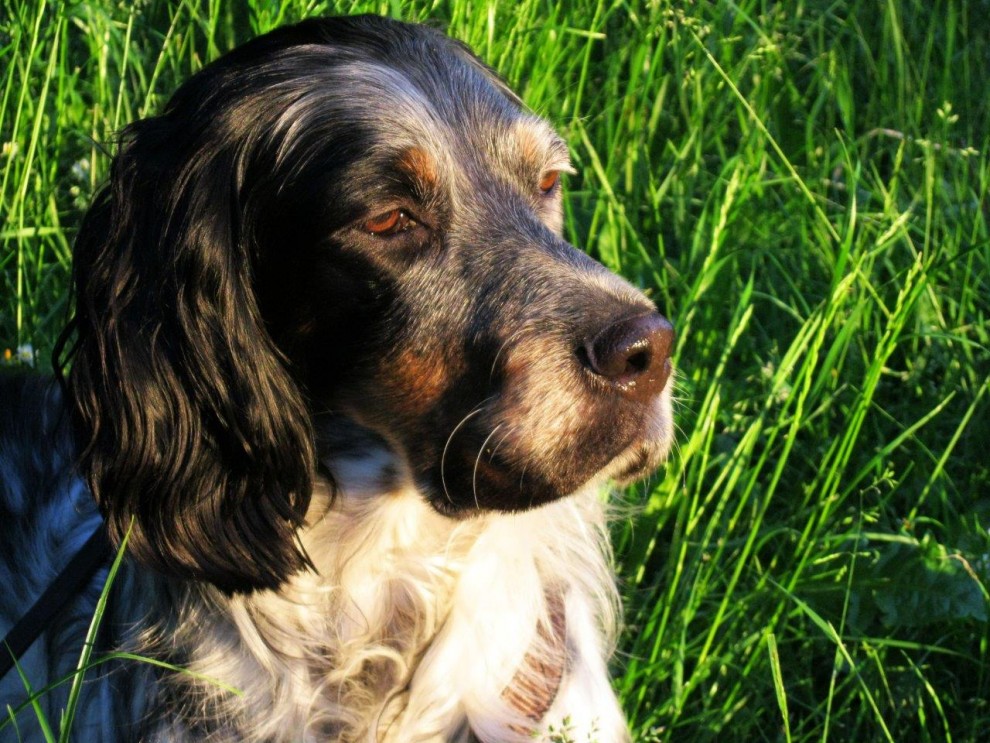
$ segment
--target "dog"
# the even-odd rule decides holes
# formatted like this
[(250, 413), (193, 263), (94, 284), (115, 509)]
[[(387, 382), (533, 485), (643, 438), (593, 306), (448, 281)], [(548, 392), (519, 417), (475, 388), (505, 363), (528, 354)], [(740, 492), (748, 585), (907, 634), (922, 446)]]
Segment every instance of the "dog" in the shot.
[[(203, 68), (178, 89), (162, 113), (124, 128), (106, 185), (85, 216), (73, 250), (74, 317), (59, 343), (62, 384), (35, 378), (5, 379), (0, 410), (0, 632), (6, 632), (75, 556), (93, 530), (103, 529), (124, 554), (109, 592), (71, 731), (79, 741), (533, 741), (627, 741), (630, 733), (607, 675), (620, 610), (609, 547), (603, 487), (644, 477), (661, 463), (671, 445), (672, 328), (651, 300), (562, 239), (561, 175), (572, 171), (565, 143), (465, 46), (430, 28), (369, 16), (308, 20), (256, 38)], [(24, 703), (29, 689), (53, 726), (65, 704), (72, 675), (110, 565), (107, 560), (63, 606), (0, 686), (8, 717), (0, 739), (40, 738), (37, 711)]]

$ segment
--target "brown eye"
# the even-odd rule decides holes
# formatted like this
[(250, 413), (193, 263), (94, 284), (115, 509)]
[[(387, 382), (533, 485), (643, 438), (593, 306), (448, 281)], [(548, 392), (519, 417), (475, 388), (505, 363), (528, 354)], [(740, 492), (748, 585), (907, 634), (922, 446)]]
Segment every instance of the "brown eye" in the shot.
[(560, 176), (560, 171), (548, 171), (542, 178), (539, 183), (539, 188), (543, 193), (548, 195), (555, 189), (559, 182)]
[(364, 222), (363, 225), (364, 230), (373, 235), (380, 236), (387, 236), (403, 231), (416, 224), (405, 211), (398, 209), (394, 209), (390, 211), (376, 216)]

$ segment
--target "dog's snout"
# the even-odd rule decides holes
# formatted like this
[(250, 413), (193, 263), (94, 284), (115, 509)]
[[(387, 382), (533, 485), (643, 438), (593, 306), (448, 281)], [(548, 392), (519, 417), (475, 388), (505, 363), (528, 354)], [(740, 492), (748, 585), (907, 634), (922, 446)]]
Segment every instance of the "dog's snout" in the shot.
[(671, 323), (659, 313), (648, 313), (621, 320), (608, 325), (582, 347), (581, 354), (583, 361), (590, 371), (612, 384), (624, 395), (630, 398), (644, 401), (659, 394), (666, 384), (670, 373), (670, 355), (675, 336)]

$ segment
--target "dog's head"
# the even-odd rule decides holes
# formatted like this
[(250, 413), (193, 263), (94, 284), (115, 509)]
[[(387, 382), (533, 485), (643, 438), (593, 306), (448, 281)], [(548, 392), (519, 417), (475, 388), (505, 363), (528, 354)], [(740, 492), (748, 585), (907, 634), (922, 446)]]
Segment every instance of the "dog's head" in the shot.
[(641, 293), (562, 240), (561, 174), (571, 170), (566, 145), (463, 46), (433, 30), (372, 17), (307, 21), (254, 40), (208, 66), (182, 86), (161, 115), (126, 129), (109, 181), (84, 221), (75, 252), (76, 338), (69, 382), (91, 487), (118, 539), (134, 522), (129, 544), (140, 559), (167, 572), (211, 581), (228, 591), (275, 585), (305, 563), (295, 535), (305, 516), (318, 459), (313, 422), (318, 414), (362, 426), (388, 442), (431, 505), (448, 515), (527, 509), (566, 495), (597, 479), (632, 480), (656, 466), (670, 445), (670, 325)]

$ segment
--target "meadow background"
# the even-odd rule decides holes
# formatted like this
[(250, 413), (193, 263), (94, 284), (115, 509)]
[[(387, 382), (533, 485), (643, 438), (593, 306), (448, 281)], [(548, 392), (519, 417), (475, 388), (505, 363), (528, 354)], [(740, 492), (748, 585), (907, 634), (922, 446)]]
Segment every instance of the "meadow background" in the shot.
[(651, 481), (630, 491), (614, 534), (628, 611), (614, 676), (637, 741), (977, 741), (990, 735), (990, 536), (990, 36), (989, 0), (616, 1), (460, 0), (365, 2), (175, 0), (45, 2), (41, 0), (0, 0), (0, 350), (11, 349), (4, 363), (48, 367), (53, 340), (65, 320), (71, 245), (83, 210), (105, 175), (116, 132), (128, 121), (157, 111), (181, 80), (233, 45), (277, 25), (316, 14), (368, 11), (434, 23), (467, 42), (566, 135), (579, 173), (566, 182), (566, 232), (571, 240), (648, 291), (678, 328), (678, 447), (669, 465)]

